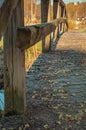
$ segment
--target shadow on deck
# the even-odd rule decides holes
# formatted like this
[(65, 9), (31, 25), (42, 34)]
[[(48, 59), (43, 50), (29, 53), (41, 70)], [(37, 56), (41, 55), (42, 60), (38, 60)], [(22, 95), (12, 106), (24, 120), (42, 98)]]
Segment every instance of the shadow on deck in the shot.
[[(61, 44), (61, 41), (59, 40), (57, 49), (54, 51), (40, 55), (34, 63), (31, 69), (27, 72), (26, 79), (26, 84), (27, 104), (27, 111), (25, 116), (15, 116), (8, 118), (7, 118), (3, 121), (2, 119), (2, 124), (7, 128), (12, 126), (13, 128), (18, 129), (21, 124), (22, 127), (26, 124), (29, 124), (28, 128), (26, 129), (31, 130), (86, 130), (86, 51), (80, 51), (80, 47), (76, 51), (75, 46), (73, 48), (69, 48), (69, 46), (66, 46), (66, 48), (63, 48), (64, 44), (61, 46), (59, 46), (59, 41)], [(71, 46), (75, 45), (70, 42)], [(62, 38), (64, 35), (63, 33)], [(6, 122), (6, 124), (3, 123)]]
[(38, 57), (38, 58), (34, 63), (32, 67), (27, 73), (26, 80), (27, 88), (27, 107), (28, 111), (27, 113), (32, 130), (38, 129), (43, 130), (47, 127), (47, 129), (52, 130), (85, 130), (86, 128), (86, 53), (75, 49), (76, 50), (71, 50), (71, 47), (68, 51), (68, 49), (63, 50), (57, 49), (57, 51), (52, 52), (43, 54)]

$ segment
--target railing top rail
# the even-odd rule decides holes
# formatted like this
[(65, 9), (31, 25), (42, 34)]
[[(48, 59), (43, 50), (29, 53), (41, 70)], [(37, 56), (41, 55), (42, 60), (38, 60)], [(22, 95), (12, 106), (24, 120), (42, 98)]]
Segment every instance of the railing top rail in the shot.
[(17, 47), (23, 50), (28, 48), (35, 44), (36, 43), (41, 40), (49, 34), (55, 31), (56, 27), (61, 23), (66, 23), (67, 26), (67, 19), (65, 18), (59, 18), (54, 20), (53, 21), (40, 24), (36, 25), (20, 27), (17, 29), (17, 40), (16, 44), (17, 42)]
[[(1, 0), (0, 7), (0, 38), (1, 38), (7, 27), (11, 17), (13, 13), (13, 11), (16, 7), (19, 0)], [(55, 0), (53, 1), (58, 1), (59, 2), (61, 6), (65, 6), (65, 2), (64, 4), (63, 0)]]

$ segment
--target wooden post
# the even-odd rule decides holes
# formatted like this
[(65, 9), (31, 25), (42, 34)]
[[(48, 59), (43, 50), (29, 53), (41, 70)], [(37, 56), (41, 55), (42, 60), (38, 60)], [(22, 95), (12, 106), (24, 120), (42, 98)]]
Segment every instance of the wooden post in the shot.
[[(62, 9), (62, 17), (65, 18), (66, 18), (65, 15), (65, 6), (63, 6)], [(62, 23), (62, 29), (61, 29), (63, 33), (65, 31), (64, 28), (65, 30), (64, 26), (65, 28), (65, 23)]]
[(53, 3), (53, 19), (56, 19), (57, 18), (58, 8), (58, 4), (59, 0), (54, 0)]
[[(58, 18), (58, 14), (57, 16), (58, 12), (58, 4), (59, 0), (54, 0), (53, 3), (53, 19), (57, 19)], [(54, 39), (55, 41), (58, 35), (58, 26), (53, 34), (54, 38)]]
[[(64, 31), (68, 31), (68, 23), (67, 21), (64, 25)], [(66, 6), (65, 8), (64, 6), (64, 18), (67, 18)]]
[[(58, 9), (57, 18), (60, 18), (61, 16), (61, 9), (60, 0), (58, 3)], [(59, 24), (58, 28), (58, 32), (60, 35), (61, 28), (61, 24)]]
[[(41, 21), (42, 23), (50, 21), (50, 0), (41, 0)], [(49, 35), (43, 39), (42, 42), (42, 52), (46, 52), (50, 51), (51, 46), (51, 42), (50, 37), (52, 36)]]
[(32, 24), (33, 12), (33, 0), (30, 0), (31, 4), (31, 8), (30, 12), (31, 10), (30, 19), (31, 17), (30, 21)]
[(6, 115), (15, 114), (23, 114), (25, 111), (26, 104), (25, 87), (25, 55), (24, 51), (22, 51), (16, 47), (16, 35), (17, 27), (20, 26), (24, 25), (24, 18), (23, 7), (24, 5), (23, 0), (19, 0), (19, 1), (11, 19), (5, 34), (4, 39), (4, 62), (5, 66), (4, 79), (5, 97), (5, 113)]
[[(62, 34), (63, 30), (63, 23), (61, 23), (60, 26), (60, 31)], [(63, 17), (63, 6), (61, 4), (61, 17)]]

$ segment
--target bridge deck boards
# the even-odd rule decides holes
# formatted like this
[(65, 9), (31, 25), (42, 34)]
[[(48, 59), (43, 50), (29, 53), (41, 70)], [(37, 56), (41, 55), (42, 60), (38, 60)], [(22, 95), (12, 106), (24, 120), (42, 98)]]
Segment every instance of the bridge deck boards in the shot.
[[(27, 100), (27, 116), (22, 118), (19, 116), (15, 118), (15, 123), (17, 128), (18, 124), (18, 123), (22, 123), (22, 121), (24, 118), (26, 123), (27, 121), (30, 125), (29, 129), (36, 130), (34, 129), (44, 130), (44, 127), (49, 127), (49, 130), (66, 130), (69, 128), (73, 130), (85, 130), (86, 128), (86, 53), (84, 49), (84, 53), (81, 47), (79, 49), (81, 48), (81, 52), (80, 50), (76, 51), (74, 44), (72, 44), (70, 38), (69, 40), (71, 44), (72, 50), (67, 45), (65, 49), (62, 47), (65, 45), (61, 45), (61, 40), (59, 40), (60, 42), (60, 46), (58, 42), (58, 48), (56, 45), (56, 51), (53, 51), (49, 53), (41, 54), (38, 58), (34, 63), (31, 69), (27, 72), (26, 79)], [(9, 118), (9, 124), (8, 122), (7, 124), (5, 120), (5, 125), (7, 127), (12, 125), (13, 128), (14, 121), (14, 117)], [(62, 37), (62, 39), (67, 36), (71, 37), (70, 33), (65, 33)], [(82, 42), (82, 46), (86, 44), (85, 40), (83, 40), (84, 42)], [(71, 34), (76, 37), (75, 34)], [(79, 41), (80, 45), (81, 46), (81, 41), (80, 43)], [(77, 42), (76, 40), (76, 44), (78, 44)], [(3, 120), (2, 123), (4, 125)]]
[[(39, 123), (43, 122), (49, 124), (49, 126), (50, 130), (54, 128), (56, 129), (54, 130), (60, 129), (58, 130), (69, 128), (73, 130), (79, 130), (77, 129), (85, 130), (86, 128), (86, 47), (86, 39), (85, 37), (86, 33), (69, 33), (69, 32), (64, 34), (63, 35), (60, 39), (58, 44), (56, 47), (56, 51), (40, 55), (38, 59), (37, 59), (32, 67), (27, 74), (26, 79), (27, 77), (27, 101), (28, 107), (27, 105), (28, 110), (32, 110), (31, 116), (33, 120), (34, 119), (38, 118)], [(63, 45), (63, 40), (66, 43), (64, 44)], [(40, 127), (42, 128), (43, 123)], [(34, 113), (35, 109), (37, 111)], [(72, 41), (75, 40), (74, 42)]]

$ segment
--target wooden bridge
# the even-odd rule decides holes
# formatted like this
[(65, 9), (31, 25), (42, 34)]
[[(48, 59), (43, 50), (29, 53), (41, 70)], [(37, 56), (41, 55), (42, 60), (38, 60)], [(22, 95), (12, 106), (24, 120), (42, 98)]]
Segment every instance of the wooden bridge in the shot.
[[(66, 31), (68, 27), (67, 28), (66, 10), (64, 2), (61, 0), (54, 0), (54, 5), (53, 12), (54, 14), (53, 19), (55, 20), (48, 22), (50, 19), (50, 11), (49, 7), (50, 3), (50, 0), (42, 0), (41, 3), (41, 20), (43, 24), (36, 25), (32, 26), (24, 27), (24, 9), (23, 11), (24, 5), (24, 1), (22, 0), (5, 0), (2, 5), (0, 9), (0, 36), (1, 38), (4, 33), (4, 66), (4, 79), (5, 99), (5, 113), (9, 113), (9, 112), (13, 111), (17, 113), (24, 113), (26, 108), (25, 79), (25, 50), (36, 43), (41, 40), (43, 41), (43, 48), (42, 46), (43, 52), (47, 52), (50, 51), (51, 42), (50, 37), (50, 35), (52, 32), (57, 35), (59, 35), (60, 32), (62, 32)], [(55, 33), (55, 31), (56, 29), (58, 34)], [(48, 37), (45, 36), (49, 35)]]
[[(85, 119), (84, 112), (86, 112), (86, 84), (85, 80), (86, 76), (86, 67), (85, 63), (86, 55), (86, 40), (85, 33), (66, 32), (68, 29), (67, 16), (65, 4), (62, 0), (53, 0), (53, 19), (54, 20), (50, 21), (50, 0), (41, 0), (41, 24), (29, 26), (24, 26), (24, 0), (5, 0), (2, 5), (0, 9), (0, 37), (4, 36), (4, 78), (5, 100), (5, 114), (12, 114), (10, 113), (22, 114), (26, 112), (26, 92), (27, 94), (27, 109), (31, 109), (29, 105), (40, 102), (40, 98), (43, 93), (47, 97), (42, 97), (42, 102), (43, 100), (44, 105), (41, 109), (46, 109), (46, 102), (49, 108), (53, 107), (53, 110), (57, 112), (59, 108), (65, 111), (67, 110), (66, 107), (70, 108), (73, 107), (72, 113), (74, 111), (75, 107), (80, 110), (80, 104), (82, 108), (82, 113), (77, 114), (77, 117), (71, 117), (70, 113), (65, 115), (65, 119), (72, 121), (83, 118), (83, 123)], [(38, 58), (35, 66), (36, 68), (32, 71), (35, 73), (27, 72), (27, 87), (25, 84), (25, 50), (35, 44), (42, 39), (42, 50), (43, 54)], [(50, 113), (45, 113), (49, 119), (53, 117)], [(62, 116), (59, 112), (59, 120), (61, 120)], [(57, 121), (57, 125), (61, 125), (61, 121)], [(86, 127), (82, 127), (84, 128), (80, 130), (84, 130)], [(53, 45), (53, 39), (55, 44)], [(38, 113), (35, 113), (37, 117)], [(51, 117), (48, 116), (48, 114), (52, 116)], [(53, 49), (52, 51), (52, 46), (54, 46)], [(53, 103), (51, 106), (51, 101)], [(71, 106), (68, 106), (68, 102), (69, 104)], [(41, 68), (39, 67), (36, 66), (41, 66)], [(58, 127), (60, 130), (62, 129)], [(28, 97), (30, 100), (29, 102)], [(55, 104), (60, 104), (58, 105)]]

